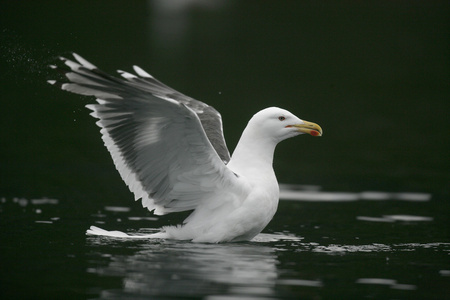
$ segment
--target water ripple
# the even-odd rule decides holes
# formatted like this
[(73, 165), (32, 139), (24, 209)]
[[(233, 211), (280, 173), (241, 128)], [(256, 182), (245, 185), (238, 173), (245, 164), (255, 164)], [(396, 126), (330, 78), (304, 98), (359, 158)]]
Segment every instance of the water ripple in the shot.
[(299, 185), (294, 185), (280, 184), (280, 199), (283, 200), (304, 201), (319, 202), (347, 202), (363, 200), (370, 201), (379, 201), (396, 200), (401, 201), (422, 202), (431, 201), (431, 194), (425, 193), (402, 192), (396, 193), (377, 191), (364, 191), (356, 193), (352, 192), (328, 192), (320, 191), (320, 187), (314, 187)]

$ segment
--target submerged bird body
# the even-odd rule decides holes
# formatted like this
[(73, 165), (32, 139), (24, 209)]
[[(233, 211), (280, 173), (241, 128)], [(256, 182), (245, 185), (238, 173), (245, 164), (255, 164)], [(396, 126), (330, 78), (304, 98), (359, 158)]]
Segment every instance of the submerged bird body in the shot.
[[(272, 164), (275, 147), (281, 140), (301, 134), (322, 135), (322, 129), (316, 124), (301, 120), (286, 110), (274, 107), (264, 109), (253, 116), (244, 131), (231, 158), (228, 152), (223, 135), (221, 116), (214, 108), (184, 95), (163, 84), (138, 67), (134, 67), (138, 76), (119, 70), (124, 79), (115, 78), (103, 72), (81, 57), (74, 54), (75, 61), (60, 58), (70, 69), (64, 72), (69, 83), (48, 82), (59, 85), (64, 90), (79, 94), (97, 97), (97, 104), (87, 106), (98, 120), (97, 125), (101, 127), (102, 138), (122, 178), (135, 196), (135, 200), (142, 199), (142, 205), (157, 214), (193, 210), (182, 225), (164, 227), (162, 231), (145, 237), (190, 240), (197, 242), (222, 242), (250, 240), (263, 230), (275, 214), (278, 204), (279, 188)], [(113, 232), (91, 227), (87, 234), (123, 237), (137, 237), (118, 232)]]

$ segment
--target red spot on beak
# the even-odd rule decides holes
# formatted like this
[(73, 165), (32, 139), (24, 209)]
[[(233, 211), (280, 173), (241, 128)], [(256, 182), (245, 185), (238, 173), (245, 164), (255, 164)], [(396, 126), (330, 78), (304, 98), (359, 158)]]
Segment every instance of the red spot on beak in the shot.
[(313, 136), (318, 136), (320, 133), (316, 131), (312, 130), (310, 134)]

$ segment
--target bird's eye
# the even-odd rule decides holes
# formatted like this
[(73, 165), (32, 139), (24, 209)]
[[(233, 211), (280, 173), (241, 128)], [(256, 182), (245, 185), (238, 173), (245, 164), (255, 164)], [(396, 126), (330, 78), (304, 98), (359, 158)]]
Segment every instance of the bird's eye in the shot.
[(280, 116), (277, 118), (281, 121), (284, 121), (285, 119), (285, 117), (284, 116)]

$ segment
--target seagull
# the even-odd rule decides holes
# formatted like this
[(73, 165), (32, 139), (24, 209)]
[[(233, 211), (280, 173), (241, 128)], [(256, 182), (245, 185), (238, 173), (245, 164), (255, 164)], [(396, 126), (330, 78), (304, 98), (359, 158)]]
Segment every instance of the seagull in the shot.
[(117, 70), (121, 77), (114, 77), (104, 72), (75, 52), (72, 59), (60, 57), (62, 66), (49, 66), (63, 73), (67, 79), (63, 82), (55, 80), (47, 81), (63, 90), (77, 94), (96, 97), (96, 104), (85, 105), (92, 111), (91, 115), (96, 118), (104, 142), (121, 177), (137, 200), (141, 199), (143, 207), (157, 215), (186, 211), (192, 212), (180, 225), (163, 227), (160, 232), (147, 235), (131, 235), (118, 231), (109, 231), (93, 226), (85, 234), (92, 235), (124, 237), (170, 239), (207, 243), (249, 241), (262, 231), (273, 217), (277, 209), (279, 198), (279, 187), (273, 168), (274, 151), (278, 143), (288, 138), (303, 134), (320, 137), (323, 132), (319, 125), (303, 120), (286, 110), (276, 107), (265, 108), (254, 115), (247, 124), (231, 157), (225, 142), (220, 113), (211, 106), (187, 96), (167, 86), (137, 66), (133, 66), (135, 74)]

